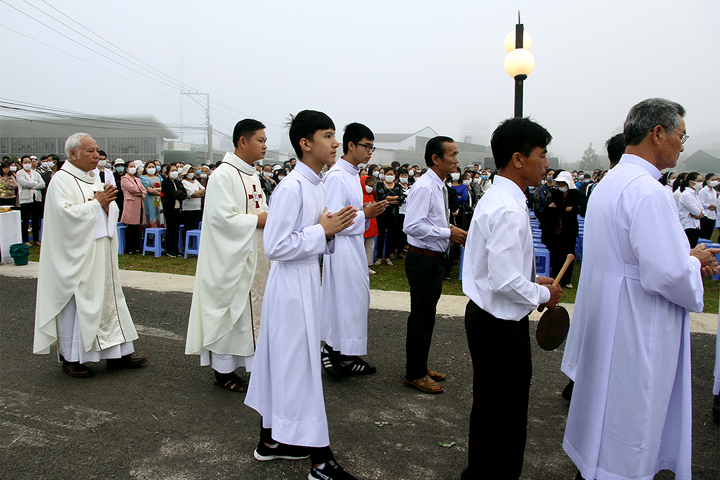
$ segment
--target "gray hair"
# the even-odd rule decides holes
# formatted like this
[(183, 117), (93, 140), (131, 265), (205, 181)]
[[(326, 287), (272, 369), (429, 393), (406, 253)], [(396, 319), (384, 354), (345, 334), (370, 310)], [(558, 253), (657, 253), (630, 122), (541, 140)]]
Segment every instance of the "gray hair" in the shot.
[(65, 153), (69, 159), (70, 157), (70, 151), (75, 150), (79, 155), (81, 146), (81, 140), (90, 135), (86, 133), (77, 133), (72, 135), (66, 140), (65, 147)]
[(667, 130), (674, 130), (679, 124), (679, 117), (684, 117), (686, 112), (683, 106), (678, 103), (666, 99), (658, 98), (650, 98), (639, 103), (632, 107), (628, 115), (624, 124), (624, 136), (626, 145), (639, 145), (647, 136), (650, 131), (658, 125), (662, 126)]

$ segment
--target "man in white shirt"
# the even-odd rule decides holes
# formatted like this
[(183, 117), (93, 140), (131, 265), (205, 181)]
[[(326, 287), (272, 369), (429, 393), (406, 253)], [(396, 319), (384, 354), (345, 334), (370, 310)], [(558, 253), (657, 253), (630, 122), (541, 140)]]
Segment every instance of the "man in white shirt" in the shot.
[(99, 178), (102, 184), (107, 185), (113, 186), (117, 186), (113, 173), (109, 167), (109, 162), (108, 162), (106, 153), (102, 150), (99, 150), (99, 156), (98, 165), (95, 170), (95, 176)]
[(449, 223), (449, 208), (447, 190), (443, 181), (450, 172), (457, 170), (459, 148), (450, 137), (439, 136), (431, 139), (427, 143), (424, 157), (428, 168), (427, 174), (418, 179), (408, 194), (404, 228), (410, 246), (405, 265), (411, 296), (411, 312), (408, 318), (406, 346), (406, 364), (405, 385), (430, 394), (442, 393), (445, 389), (436, 382), (444, 379), (446, 375), (428, 368), (428, 358), (435, 321), (436, 306), (441, 294), (444, 271), (443, 259), (447, 254), (450, 244), (464, 244), (467, 232)]
[(473, 404), (470, 420), (469, 464), (462, 476), (463, 480), (479, 478), (518, 479), (521, 475), (527, 431), (527, 420), (530, 384), (532, 372), (528, 314), (539, 305), (553, 308), (559, 301), (562, 290), (547, 277), (535, 277), (535, 260), (531, 226), (524, 192), (528, 187), (540, 185), (548, 166), (547, 147), (552, 137), (546, 129), (526, 118), (515, 118), (504, 121), (494, 132), (491, 141), (493, 155), (498, 172), (494, 179), (493, 186), (479, 201), (469, 229), (462, 274), (464, 293), (470, 298), (465, 315), (466, 332), (474, 370)]
[(575, 381), (562, 448), (580, 470), (576, 478), (591, 480), (651, 479), (661, 469), (673, 470), (677, 479), (691, 479), (692, 415), (689, 310), (702, 312), (704, 291), (702, 278), (718, 272), (718, 263), (713, 257), (720, 249), (705, 249), (702, 244), (691, 250), (677, 216), (677, 206), (659, 182), (660, 170), (675, 167), (686, 136), (683, 106), (669, 100), (654, 98), (639, 103), (631, 109), (624, 124), (625, 152), (620, 161), (597, 186), (589, 201), (585, 225), (582, 268), (573, 316), (563, 358), (562, 371)]

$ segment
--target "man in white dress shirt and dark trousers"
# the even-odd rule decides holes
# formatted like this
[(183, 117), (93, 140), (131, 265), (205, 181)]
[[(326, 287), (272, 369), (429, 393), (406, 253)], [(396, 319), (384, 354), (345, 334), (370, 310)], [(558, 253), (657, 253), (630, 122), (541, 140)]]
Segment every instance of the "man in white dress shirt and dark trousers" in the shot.
[(521, 475), (526, 441), (529, 394), (532, 371), (528, 314), (539, 305), (553, 307), (560, 301), (561, 287), (551, 285), (553, 279), (535, 276), (535, 259), (532, 234), (525, 193), (527, 187), (540, 185), (548, 166), (547, 147), (552, 137), (545, 128), (526, 118), (513, 118), (503, 122), (493, 133), (491, 145), (497, 172), (492, 187), (479, 201), (468, 232), (462, 275), (463, 290), (470, 300), (466, 308), (465, 325), (474, 370), (473, 403), (470, 419), (468, 468), (462, 474), (462, 480), (489, 478), (497, 480), (517, 480)]
[(411, 296), (411, 312), (408, 318), (406, 346), (406, 366), (405, 385), (430, 394), (442, 393), (444, 388), (435, 382), (445, 379), (445, 375), (428, 368), (428, 358), (435, 321), (436, 306), (442, 292), (442, 283), (444, 276), (443, 260), (451, 244), (464, 244), (467, 232), (449, 223), (449, 212), (447, 191), (444, 181), (449, 173), (457, 169), (459, 148), (451, 138), (438, 135), (427, 142), (424, 158), (429, 170), (413, 186), (408, 193), (404, 227), (410, 245), (405, 265)]

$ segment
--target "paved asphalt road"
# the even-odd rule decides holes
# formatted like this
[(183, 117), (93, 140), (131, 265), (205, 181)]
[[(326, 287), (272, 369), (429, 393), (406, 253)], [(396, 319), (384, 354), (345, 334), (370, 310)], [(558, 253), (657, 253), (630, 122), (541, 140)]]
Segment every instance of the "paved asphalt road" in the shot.
[[(243, 405), (244, 394), (231, 393), (214, 386), (209, 368), (201, 368), (197, 357), (184, 356), (184, 340), (191, 297), (189, 293), (157, 293), (125, 288), (129, 307), (140, 333), (135, 350), (150, 357), (146, 365), (136, 371), (106, 371), (103, 363), (91, 365), (96, 375), (87, 379), (74, 379), (62, 373), (55, 354), (40, 356), (31, 354), (36, 280), (0, 276), (0, 465), (1, 479), (136, 479), (143, 480), (248, 479), (306, 479), (310, 460), (259, 463), (251, 457), (259, 432), (259, 415)], [(472, 372), (461, 317), (438, 318), (431, 356), (431, 367), (448, 374), (445, 394), (430, 396), (403, 387), (405, 313), (374, 310), (370, 312), (370, 353), (367, 358), (378, 367), (377, 375), (336, 380), (325, 377), (324, 386), (331, 441), (337, 458), (346, 469), (362, 479), (457, 479), (466, 463), (468, 418), (471, 404)], [(523, 479), (573, 479), (576, 471), (560, 446), (568, 407), (559, 395), (567, 380), (559, 370), (562, 351), (545, 352), (533, 347), (534, 370), (527, 449)], [(707, 334), (692, 334), (694, 407), (693, 479), (716, 480), (720, 477), (720, 428), (711, 422), (711, 390), (715, 337)], [(666, 480), (675, 476), (664, 471), (655, 478)], [(457, 442), (451, 448), (442, 448), (437, 442)], [(487, 395), (503, 395), (488, 390)], [(383, 427), (374, 422), (389, 422)]]

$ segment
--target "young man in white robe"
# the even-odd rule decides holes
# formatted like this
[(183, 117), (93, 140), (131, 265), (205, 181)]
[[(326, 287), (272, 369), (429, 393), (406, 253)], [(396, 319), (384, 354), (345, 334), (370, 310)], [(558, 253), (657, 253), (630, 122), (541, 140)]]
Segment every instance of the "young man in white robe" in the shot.
[(148, 359), (144, 356), (134, 356), (133, 340), (138, 338), (121, 287), (117, 256), (118, 244), (116, 233), (118, 210), (115, 200), (117, 187), (102, 184), (94, 172), (99, 160), (98, 145), (88, 134), (80, 133), (69, 136), (64, 149), (70, 158), (54, 176), (47, 193), (43, 232), (43, 245), (40, 256), (35, 321), (34, 354), (48, 354), (52, 345), (56, 344), (63, 371), (74, 377), (88, 377), (93, 373), (85, 363), (106, 360), (108, 368), (138, 368)]
[(268, 209), (264, 194), (253, 164), (264, 158), (267, 149), (264, 125), (256, 120), (246, 119), (237, 123), (233, 131), (234, 153), (226, 153), (221, 164), (208, 180), (203, 217), (203, 224), (186, 343), (186, 355), (200, 355), (201, 366), (212, 366), (216, 385), (234, 392), (246, 392), (248, 383), (234, 372), (237, 368), (244, 367), (247, 372), (251, 371), (261, 314), (262, 298), (270, 264), (264, 254), (262, 236)]
[(320, 358), (320, 321), (321, 299), (319, 255), (333, 252), (336, 234), (353, 225), (357, 210), (351, 205), (330, 214), (326, 206), (321, 171), (323, 166), (334, 161), (339, 144), (335, 138), (335, 127), (331, 119), (322, 112), (303, 110), (292, 119), (289, 132), (290, 140), (300, 160), (293, 171), (275, 189), (264, 233), (265, 253), (272, 263), (268, 279), (256, 354), (245, 403), (262, 416), (260, 440), (254, 454), (255, 459), (262, 461), (284, 458), (293, 459), (311, 457), (310, 479), (336, 480), (354, 478), (342, 469), (334, 459), (329, 443), (328, 427), (324, 404)]
[(692, 419), (689, 310), (702, 312), (704, 292), (702, 278), (718, 272), (717, 249), (705, 249), (703, 244), (691, 250), (677, 216), (677, 205), (659, 182), (660, 170), (674, 167), (687, 137), (682, 105), (663, 99), (649, 99), (633, 106), (624, 124), (625, 152), (620, 161), (597, 186), (589, 200), (585, 226), (582, 269), (572, 321), (561, 368), (574, 382), (563, 447), (579, 471), (577, 477), (589, 480), (651, 480), (660, 469), (674, 470), (677, 479), (691, 480)]
[(358, 165), (368, 163), (374, 150), (374, 135), (367, 126), (352, 122), (345, 127), (343, 138), (343, 155), (325, 176), (324, 182), (327, 207), (332, 212), (351, 205), (359, 211), (354, 225), (338, 233), (335, 240), (335, 252), (331, 255), (324, 255), (322, 277), (322, 338), (326, 343), (321, 354), (323, 367), (327, 373), (334, 377), (375, 373), (376, 368), (359, 357), (367, 354), (367, 321), (370, 302), (370, 289), (364, 240), (364, 233), (370, 219), (375, 218), (386, 209), (387, 201), (376, 202), (363, 205), (363, 191), (360, 182)]

